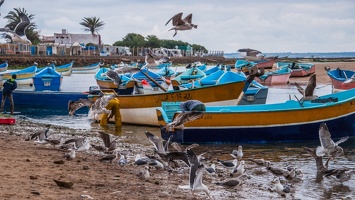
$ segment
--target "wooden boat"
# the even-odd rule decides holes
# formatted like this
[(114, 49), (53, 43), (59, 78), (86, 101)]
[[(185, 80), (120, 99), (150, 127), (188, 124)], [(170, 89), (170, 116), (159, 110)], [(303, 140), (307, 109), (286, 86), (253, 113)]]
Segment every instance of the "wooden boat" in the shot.
[(279, 69), (280, 69), (284, 67), (289, 67), (292, 71), (290, 77), (301, 77), (308, 76), (314, 73), (315, 73), (315, 64), (309, 63), (284, 62), (277, 62), (276, 64), (276, 68)]
[(3, 62), (5, 63), (0, 64), (0, 72), (5, 72), (8, 68), (8, 61)]
[(74, 63), (74, 61), (71, 62), (63, 65), (57, 66), (55, 66), (53, 62), (51, 65), (53, 68), (54, 69), (60, 74), (63, 76), (70, 76), (72, 72), (72, 67)]
[(190, 81), (199, 79), (205, 77), (206, 75), (203, 71), (199, 69), (195, 66), (192, 66), (192, 67), (188, 69), (174, 78), (172, 80), (171, 78), (171, 83), (174, 88), (174, 89), (178, 89), (181, 84), (184, 84), (190, 82)]
[[(158, 121), (155, 114), (155, 109), (161, 106), (161, 102), (168, 101), (185, 101), (191, 99), (196, 99), (201, 101), (209, 105), (233, 105), (237, 103), (237, 99), (241, 93), (244, 86), (245, 81), (234, 82), (218, 85), (208, 86), (200, 88), (191, 89), (185, 90), (169, 90), (166, 92), (158, 92), (150, 94), (119, 95), (117, 97), (120, 103), (120, 110), (122, 119), (122, 123), (136, 124), (158, 126)], [(98, 95), (89, 95), (89, 99), (94, 102), (98, 97)], [(71, 100), (77, 100), (76, 98)]]
[(100, 67), (102, 63), (100, 62), (99, 62), (85, 66), (79, 67), (72, 67), (72, 73), (75, 74), (95, 74), (98, 70)]
[[(339, 138), (345, 136), (355, 136), (355, 128), (354, 124), (355, 120), (355, 88), (332, 94), (321, 96), (313, 100), (300, 101), (294, 100), (289, 100), (283, 103), (234, 106), (206, 106), (206, 111), (203, 117), (197, 120), (185, 123), (183, 128), (176, 128), (170, 131), (165, 129), (166, 123), (170, 121), (167, 114), (168, 110), (165, 110), (161, 107), (156, 109), (157, 118), (161, 127), (161, 137), (167, 140), (172, 134), (172, 140), (181, 143), (263, 143), (273, 141), (284, 141), (286, 142), (308, 140), (319, 140), (318, 130), (320, 123), (326, 122), (332, 134), (332, 138)], [(176, 107), (174, 112), (170, 116), (176, 116), (180, 111), (176, 111)]]
[[(15, 111), (24, 114), (26, 113), (30, 115), (36, 110), (36, 114), (43, 114), (43, 116), (50, 115), (68, 115), (68, 102), (73, 99), (87, 98), (89, 92), (73, 92), (51, 91), (32, 91), (16, 89), (12, 92), (15, 105)], [(77, 113), (87, 113), (89, 109), (83, 109)], [(6, 108), (9, 108), (9, 101), (5, 101)], [(2, 91), (0, 89), (0, 95), (2, 95)]]
[(256, 67), (257, 66), (258, 68), (271, 69), (276, 61), (276, 59), (272, 59), (268, 60), (264, 60), (254, 61)]
[(24, 69), (11, 72), (2, 74), (1, 73), (0, 80), (2, 79), (4, 84), (6, 80), (11, 78), (13, 74), (16, 74), (17, 76), (16, 81), (18, 85), (28, 85), (33, 83), (33, 81), (32, 77), (35, 76), (37, 68), (36, 66), (31, 66)]
[(46, 90), (53, 91), (60, 91), (61, 83), (63, 78), (60, 74), (50, 67), (46, 67), (36, 74), (33, 78), (33, 82), (35, 89), (35, 91), (42, 91)]
[(355, 71), (349, 70), (343, 70), (339, 68), (331, 70), (328, 68), (326, 68), (328, 76), (330, 77), (331, 81), (332, 81), (333, 89), (338, 90), (348, 90), (354, 88), (355, 88)]
[(194, 62), (193, 64), (188, 64), (186, 67), (186, 69), (189, 69), (195, 67), (204, 72), (207, 70), (207, 66), (206, 63), (201, 63), (200, 61), (196, 61), (198, 62)]
[(291, 69), (287, 67), (283, 67), (283, 68), (272, 71), (267, 72), (263, 75), (259, 77), (255, 77), (255, 80), (260, 83), (264, 85), (283, 85), (288, 83), (289, 81), (290, 75), (292, 71)]
[(136, 81), (131, 78), (126, 76), (123, 74), (119, 74), (120, 79), (121, 77), (122, 84), (119, 86), (115, 85), (113, 81), (109, 78), (106, 76), (106, 72), (111, 69), (107, 68), (99, 68), (94, 77), (100, 89), (112, 89), (117, 93), (121, 95), (121, 94), (128, 95), (133, 93), (136, 82)]

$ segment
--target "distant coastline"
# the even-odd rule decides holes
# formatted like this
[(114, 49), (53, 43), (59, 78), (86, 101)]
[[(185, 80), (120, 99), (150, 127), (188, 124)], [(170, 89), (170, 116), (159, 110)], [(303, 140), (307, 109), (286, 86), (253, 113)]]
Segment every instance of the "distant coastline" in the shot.
[[(267, 57), (272, 57), (277, 56), (280, 58), (311, 58), (309, 59), (316, 58), (320, 58), (324, 59), (329, 58), (355, 58), (355, 52), (310, 52), (302, 53), (282, 52), (277, 52), (275, 53), (262, 53)], [(225, 53), (224, 56), (226, 58), (243, 58), (237, 53)]]

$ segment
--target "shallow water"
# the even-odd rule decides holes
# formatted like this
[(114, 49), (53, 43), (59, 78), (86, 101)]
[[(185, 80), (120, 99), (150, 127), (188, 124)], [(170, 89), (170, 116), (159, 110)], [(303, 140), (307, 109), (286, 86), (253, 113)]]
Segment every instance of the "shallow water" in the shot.
[[(302, 146), (314, 148), (319, 145), (319, 141), (310, 141), (301, 143), (271, 143), (256, 145), (243, 145), (244, 155), (245, 159), (250, 158), (263, 158), (271, 161), (281, 166), (294, 165), (303, 170), (304, 176), (304, 180), (299, 183), (294, 183), (294, 186), (296, 198), (303, 199), (338, 199), (347, 195), (352, 195), (355, 199), (355, 186), (354, 175), (353, 179), (341, 185), (331, 179), (326, 178), (318, 183), (315, 175), (316, 168), (314, 159), (303, 151)], [(32, 112), (31, 114), (21, 115), (18, 117), (23, 117), (35, 122), (59, 125), (76, 129), (81, 129), (94, 131), (99, 130), (104, 130), (105, 132), (120, 136), (134, 136), (130, 142), (150, 145), (143, 131), (149, 131), (156, 135), (160, 136), (160, 130), (156, 127), (142, 126), (124, 125), (120, 128), (116, 128), (113, 124), (109, 124), (106, 128), (100, 127), (98, 123), (95, 123), (88, 119), (86, 114), (79, 114), (73, 118), (66, 115), (51, 115), (41, 116), (40, 113)], [(87, 91), (90, 86), (96, 85), (95, 79), (93, 74), (74, 74), (63, 78), (62, 91)], [(286, 85), (284, 86), (278, 86), (270, 87), (268, 96), (267, 103), (272, 103), (283, 102), (289, 99), (295, 99), (294, 94), (300, 99), (300, 95), (294, 85)], [(344, 147), (345, 156), (335, 160), (331, 163), (330, 168), (335, 167), (346, 167), (355, 168), (355, 138), (352, 138), (340, 146)], [(203, 152), (207, 151), (207, 155), (210, 161), (215, 161), (217, 157), (230, 154), (233, 149), (236, 149), (237, 145), (201, 145), (197, 150)], [(265, 176), (254, 176), (253, 180), (257, 184), (267, 187), (274, 176), (270, 174)], [(317, 86), (314, 94), (321, 95), (331, 93), (332, 89), (330, 85)], [(270, 196), (266, 196), (259, 199), (270, 199)], [(305, 86), (306, 83), (300, 83)], [(267, 191), (263, 196), (268, 194)]]

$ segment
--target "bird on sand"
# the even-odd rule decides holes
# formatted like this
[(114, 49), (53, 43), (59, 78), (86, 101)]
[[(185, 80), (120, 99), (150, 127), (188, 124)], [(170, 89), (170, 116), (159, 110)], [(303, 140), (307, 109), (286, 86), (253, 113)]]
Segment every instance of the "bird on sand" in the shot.
[(217, 158), (217, 162), (224, 166), (225, 167), (232, 170), (231, 172), (233, 172), (234, 169), (238, 166), (238, 162), (237, 159), (233, 159), (233, 161), (226, 161), (218, 159)]
[(239, 165), (233, 169), (233, 171), (231, 175), (234, 177), (238, 177), (244, 174), (245, 170), (245, 161), (243, 160), (241, 161), (240, 161)]
[(237, 149), (238, 150), (233, 150), (231, 155), (237, 156), (235, 157), (239, 160), (241, 160), (241, 159), (243, 156), (243, 149), (241, 145), (239, 145)]
[(44, 140), (48, 143), (52, 145), (53, 145), (54, 149), (57, 145), (59, 145), (63, 143), (63, 138), (57, 139), (51, 139), (45, 138)]
[(166, 26), (171, 20), (172, 22), (173, 28), (172, 28), (168, 31), (173, 30), (175, 30), (173, 37), (177, 34), (177, 31), (190, 30), (193, 28), (195, 28), (196, 29), (198, 25), (192, 24), (192, 14), (187, 15), (183, 20), (182, 17), (183, 13), (182, 12), (173, 16), (173, 17), (169, 19), (165, 25)]
[[(26, 28), (31, 24), (30, 20), (27, 15), (21, 12), (17, 15), (20, 17), (20, 21), (13, 30), (9, 30), (8, 28), (0, 28), (0, 32), (4, 32), (12, 41), (12, 42), (16, 42), (24, 44), (32, 44), (30, 40), (27, 37), (25, 32)], [(3, 1), (2, 2), (3, 4)]]
[(117, 138), (116, 140), (112, 140), (110, 135), (102, 131), (98, 131), (99, 135), (100, 133), (100, 137), (103, 141), (104, 145), (105, 146), (107, 151), (114, 151), (117, 147)]
[(38, 131), (31, 135), (30, 140), (34, 140), (35, 138), (35, 141), (33, 142), (40, 143), (46, 143), (48, 142), (44, 140), (48, 138), (48, 133), (51, 125), (46, 125), (46, 126), (45, 130)]
[(143, 170), (139, 170), (137, 174), (136, 175), (140, 178), (138, 179), (144, 180), (145, 180), (145, 181), (149, 179), (150, 177), (149, 167), (148, 166), (144, 166)]
[(64, 157), (68, 160), (72, 160), (76, 157), (76, 153), (74, 148), (73, 147), (70, 151), (70, 152), (64, 154)]
[(326, 124), (324, 122), (320, 124), (319, 131), (319, 137), (321, 145), (322, 146), (318, 146), (316, 150), (316, 155), (318, 156), (322, 156), (326, 155), (334, 159), (336, 157), (343, 155), (343, 151), (342, 147), (338, 146), (341, 143), (345, 142), (349, 137), (344, 137), (339, 140), (336, 142), (334, 142), (331, 138), (331, 134)]
[(70, 139), (64, 142), (64, 144), (69, 144), (73, 143), (74, 147), (75, 150), (78, 151), (85, 151), (89, 150), (91, 146), (90, 143), (86, 137), (82, 137), (80, 138), (76, 138)]
[(309, 78), (307, 85), (305, 89), (300, 86), (296, 81), (295, 83), (297, 90), (304, 96), (301, 99), (301, 101), (306, 100), (312, 100), (318, 98), (318, 96), (314, 95), (314, 90), (316, 86), (316, 74), (312, 74)]
[(336, 180), (340, 182), (341, 182), (342, 185), (344, 181), (345, 182), (351, 179), (352, 175), (355, 174), (355, 169), (345, 168), (342, 168), (338, 169), (333, 169), (325, 171), (324, 174), (325, 177), (331, 177)]
[(216, 173), (216, 170), (214, 162), (213, 165), (212, 163), (210, 167), (205, 167), (205, 170), (210, 174)]
[(272, 181), (275, 185), (275, 188), (276, 192), (282, 196), (286, 196), (287, 193), (290, 193), (291, 190), (289, 186), (285, 185), (283, 185), (280, 183), (280, 179), (278, 177), (276, 178)]

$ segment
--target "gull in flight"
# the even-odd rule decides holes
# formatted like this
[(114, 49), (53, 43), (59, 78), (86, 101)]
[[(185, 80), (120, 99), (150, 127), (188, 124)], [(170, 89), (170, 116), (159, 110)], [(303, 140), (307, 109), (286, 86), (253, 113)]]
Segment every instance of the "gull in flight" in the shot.
[(177, 31), (190, 30), (193, 28), (195, 28), (196, 29), (198, 25), (196, 25), (192, 24), (192, 14), (187, 15), (183, 20), (182, 18), (182, 14), (183, 14), (182, 12), (175, 15), (171, 18), (168, 21), (165, 25), (166, 26), (171, 20), (174, 27), (169, 30), (175, 30), (175, 35), (174, 33), (173, 38), (177, 33)]
[(318, 96), (314, 95), (314, 90), (316, 86), (316, 74), (312, 74), (309, 78), (307, 85), (305, 89), (300, 86), (296, 81), (295, 84), (298, 90), (303, 96), (301, 99), (301, 101), (304, 100), (312, 100), (316, 98), (318, 98)]
[[(26, 44), (32, 44), (30, 40), (28, 40), (26, 35), (25, 32), (26, 28), (30, 25), (30, 21), (27, 15), (21, 12), (19, 14), (21, 21), (18, 23), (13, 31), (8, 29), (9, 28), (0, 28), (0, 32), (5, 32), (5, 34), (9, 36), (13, 42), (16, 42)], [(4, 1), (0, 2), (2, 4), (3, 2)]]
[(348, 136), (346, 137), (341, 138), (339, 141), (335, 142), (331, 139), (331, 134), (326, 124), (327, 123), (322, 123), (319, 128), (319, 137), (321, 145), (322, 146), (318, 146), (316, 150), (316, 155), (318, 156), (322, 156), (326, 155), (332, 158), (343, 155), (343, 151), (342, 147), (338, 146), (339, 144), (344, 142), (349, 138)]

